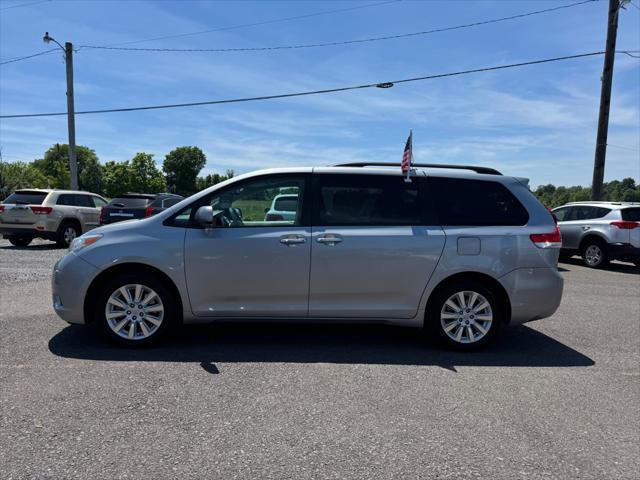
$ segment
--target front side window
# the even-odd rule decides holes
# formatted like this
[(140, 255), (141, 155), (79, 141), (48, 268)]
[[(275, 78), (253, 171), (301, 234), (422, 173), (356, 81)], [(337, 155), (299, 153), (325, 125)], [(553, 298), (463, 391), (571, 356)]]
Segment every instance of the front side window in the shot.
[(314, 225), (323, 226), (408, 226), (421, 224), (420, 202), (417, 182), (406, 183), (401, 176), (377, 175), (333, 175), (323, 174), (317, 176), (317, 187)]
[[(195, 227), (194, 216), (196, 211), (200, 206), (207, 205), (211, 206), (216, 217), (216, 227), (223, 228), (297, 226), (302, 225), (302, 208), (305, 180), (304, 176), (281, 176), (265, 177), (239, 182), (235, 185), (230, 185), (203, 198), (178, 213), (169, 224), (176, 226)], [(280, 199), (287, 197), (286, 210), (277, 210)]]
[(431, 177), (427, 183), (427, 188), (436, 206), (440, 221), (443, 226), (521, 226), (526, 224), (529, 219), (528, 212), (513, 194), (502, 183), (491, 181), (467, 179)]
[(91, 197), (95, 206), (95, 207), (100, 208), (107, 205), (107, 202), (101, 198), (99, 197), (94, 197)]
[(571, 212), (567, 219), (567, 220), (576, 221), (591, 219), (596, 218), (594, 212), (594, 207), (586, 206), (575, 206), (571, 208)]

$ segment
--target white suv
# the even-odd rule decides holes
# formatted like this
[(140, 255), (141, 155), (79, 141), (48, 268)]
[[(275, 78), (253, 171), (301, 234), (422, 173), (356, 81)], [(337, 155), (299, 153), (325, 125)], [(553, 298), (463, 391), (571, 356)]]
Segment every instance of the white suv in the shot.
[(82, 191), (52, 190), (48, 189), (31, 189), (27, 190), (18, 190), (8, 197), (0, 206), (0, 234), (10, 241), (14, 246), (27, 246), (35, 238), (41, 238), (56, 241), (59, 246), (68, 247), (74, 238), (98, 226), (101, 208), (108, 203), (104, 198), (96, 194)]

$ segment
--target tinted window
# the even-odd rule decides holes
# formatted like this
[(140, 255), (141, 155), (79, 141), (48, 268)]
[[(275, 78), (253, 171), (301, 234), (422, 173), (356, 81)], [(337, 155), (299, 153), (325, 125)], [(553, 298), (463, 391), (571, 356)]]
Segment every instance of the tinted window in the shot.
[(640, 221), (640, 208), (627, 208), (621, 210), (622, 218), (623, 220), (628, 221)]
[(151, 204), (152, 199), (144, 197), (118, 197), (111, 200), (108, 206), (119, 208), (145, 208), (150, 202)]
[(420, 225), (421, 221), (418, 188), (418, 182), (406, 183), (401, 176), (359, 175), (317, 175), (318, 189), (317, 188), (314, 225), (323, 226), (365, 226)]
[(4, 201), (5, 204), (29, 204), (38, 205), (42, 204), (48, 193), (44, 192), (15, 192), (7, 197)]
[(571, 212), (568, 216), (567, 220), (571, 220), (575, 221), (580, 220), (587, 220), (591, 219), (600, 218), (604, 216), (610, 212), (610, 209), (600, 207), (586, 206), (575, 206), (571, 208)]
[(58, 197), (56, 204), (59, 205), (74, 206), (75, 204), (75, 195), (71, 194), (63, 194)]
[(77, 206), (94, 208), (95, 206), (91, 197), (87, 195), (75, 195), (75, 201)]
[(443, 226), (516, 226), (525, 225), (528, 221), (529, 217), (526, 210), (512, 193), (504, 186), (497, 182), (466, 179), (443, 178), (431, 177), (427, 183), (427, 191), (431, 195), (436, 206), (440, 221)]
[(570, 207), (563, 207), (565, 208), (560, 208), (553, 211), (558, 221), (564, 221), (568, 220), (569, 213), (570, 209)]
[(275, 199), (274, 206), (274, 210), (280, 211), (295, 212), (297, 207), (298, 201), (297, 196), (289, 196), (285, 197), (280, 197)]

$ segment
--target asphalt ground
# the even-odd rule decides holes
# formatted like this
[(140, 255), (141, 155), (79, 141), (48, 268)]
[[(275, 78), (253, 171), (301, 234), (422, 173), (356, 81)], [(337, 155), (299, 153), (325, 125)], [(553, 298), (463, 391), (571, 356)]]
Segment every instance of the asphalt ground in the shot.
[(566, 282), (562, 305), (554, 317), (506, 331), (499, 342), (485, 351), (470, 354), (452, 353), (424, 341), (415, 330), (377, 326), (225, 325), (185, 327), (170, 344), (141, 351), (126, 350), (107, 343), (93, 327), (68, 326), (53, 313), (50, 298), (50, 275), (54, 262), (66, 252), (45, 241), (20, 250), (0, 240), (0, 477), (65, 479), (166, 478), (280, 479), (337, 478), (638, 479), (640, 470), (640, 271), (629, 264), (616, 263), (603, 272), (586, 269), (577, 260), (559, 265)]

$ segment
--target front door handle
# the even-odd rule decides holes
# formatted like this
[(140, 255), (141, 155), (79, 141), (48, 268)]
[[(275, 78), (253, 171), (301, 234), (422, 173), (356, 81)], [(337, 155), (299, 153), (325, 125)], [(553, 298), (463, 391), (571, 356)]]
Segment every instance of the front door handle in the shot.
[(343, 241), (342, 237), (336, 234), (329, 234), (322, 236), (318, 237), (316, 241), (319, 243), (329, 246), (334, 246), (338, 243), (339, 243)]
[(305, 237), (298, 235), (293, 235), (289, 236), (285, 236), (280, 238), (280, 243), (281, 243), (288, 246), (291, 245), (302, 244), (306, 242), (306, 241)]
[(590, 226), (582, 226), (582, 229), (585, 230), (589, 230), (590, 228)]

